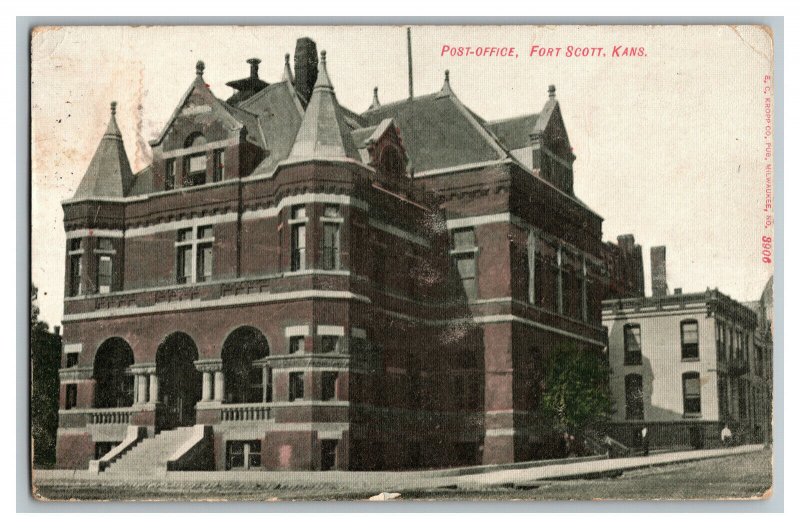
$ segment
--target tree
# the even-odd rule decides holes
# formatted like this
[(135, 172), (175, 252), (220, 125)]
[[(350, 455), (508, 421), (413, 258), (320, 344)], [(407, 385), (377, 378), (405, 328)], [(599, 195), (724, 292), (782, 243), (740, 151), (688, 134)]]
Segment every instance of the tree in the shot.
[(55, 461), (56, 432), (58, 425), (58, 412), (59, 370), (61, 351), (61, 337), (49, 332), (47, 323), (38, 320), (39, 310), (36, 304), (38, 290), (35, 285), (31, 285), (31, 326), (30, 330), (31, 374), (31, 394), (30, 407), (31, 437), (34, 467), (51, 467)]
[(581, 434), (589, 427), (607, 422), (611, 412), (611, 398), (609, 384), (610, 369), (606, 358), (598, 352), (581, 350), (574, 346), (565, 345), (557, 348), (545, 359), (543, 383), (544, 387), (541, 397), (541, 412), (555, 430), (567, 433)]

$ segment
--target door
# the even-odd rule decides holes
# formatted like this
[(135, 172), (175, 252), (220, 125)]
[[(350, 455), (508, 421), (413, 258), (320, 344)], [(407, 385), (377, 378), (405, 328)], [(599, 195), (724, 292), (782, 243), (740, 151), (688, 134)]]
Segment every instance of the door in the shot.
[(195, 405), (201, 397), (202, 383), (201, 375), (194, 366), (194, 362), (197, 358), (197, 349), (190, 337), (182, 333), (175, 333), (166, 339), (159, 348), (157, 355), (156, 368), (160, 392), (156, 416), (156, 430), (158, 431), (193, 425), (196, 419)]

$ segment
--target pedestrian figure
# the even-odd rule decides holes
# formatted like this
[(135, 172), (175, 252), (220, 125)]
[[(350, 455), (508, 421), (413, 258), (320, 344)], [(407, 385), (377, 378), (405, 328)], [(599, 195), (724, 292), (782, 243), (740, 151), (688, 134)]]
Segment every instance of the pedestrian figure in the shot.
[(726, 423), (721, 432), (721, 439), (723, 446), (727, 447), (731, 445), (732, 433), (730, 429)]
[(641, 439), (642, 455), (645, 456), (649, 455), (649, 443), (648, 432), (647, 427), (643, 427), (640, 433)]

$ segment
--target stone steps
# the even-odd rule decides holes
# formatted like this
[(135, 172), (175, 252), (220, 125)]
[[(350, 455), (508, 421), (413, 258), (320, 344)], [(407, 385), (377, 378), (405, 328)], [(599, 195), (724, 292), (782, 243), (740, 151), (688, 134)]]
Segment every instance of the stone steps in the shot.
[(191, 437), (193, 432), (192, 427), (180, 428), (175, 430), (163, 431), (151, 438), (143, 440), (109, 467), (106, 472), (110, 474), (154, 474), (166, 472), (168, 459)]

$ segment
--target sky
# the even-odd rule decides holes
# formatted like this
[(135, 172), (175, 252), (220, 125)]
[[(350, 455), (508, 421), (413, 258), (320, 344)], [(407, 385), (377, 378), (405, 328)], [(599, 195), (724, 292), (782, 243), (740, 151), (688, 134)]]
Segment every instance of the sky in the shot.
[[(666, 245), (668, 286), (688, 292), (716, 288), (741, 301), (758, 299), (774, 268), (762, 260), (762, 237), (773, 235), (766, 225), (765, 128), (765, 77), (772, 74), (772, 41), (769, 34), (756, 26), (413, 26), (412, 31), (414, 95), (439, 91), (447, 68), (452, 89), (462, 102), (486, 121), (539, 112), (547, 100), (547, 87), (553, 83), (575, 156), (575, 194), (603, 218), (604, 241), (632, 232), (644, 251), (646, 285), (650, 293), (649, 247)], [(32, 280), (39, 288), (40, 319), (57, 326), (63, 314), (65, 240), (61, 202), (72, 197), (107, 126), (110, 101), (118, 101), (117, 118), (134, 172), (147, 166), (151, 157), (148, 141), (157, 136), (194, 78), (197, 59), (206, 62), (204, 78), (217, 97), (226, 98), (233, 92), (225, 83), (249, 75), (248, 57), (261, 58), (260, 77), (268, 82), (281, 80), (285, 52), (293, 53), (297, 37), (310, 36), (327, 55), (328, 71), (340, 104), (360, 113), (370, 105), (374, 85), (383, 104), (408, 97), (406, 29), (399, 26), (303, 26), (117, 27), (38, 28), (32, 37)], [(515, 48), (511, 57), (443, 54), (445, 48)], [(615, 46), (634, 49), (633, 56), (614, 56)], [(529, 56), (533, 45), (546, 54)]]

